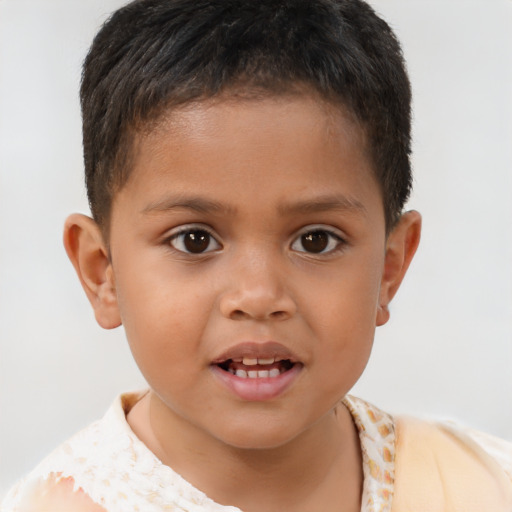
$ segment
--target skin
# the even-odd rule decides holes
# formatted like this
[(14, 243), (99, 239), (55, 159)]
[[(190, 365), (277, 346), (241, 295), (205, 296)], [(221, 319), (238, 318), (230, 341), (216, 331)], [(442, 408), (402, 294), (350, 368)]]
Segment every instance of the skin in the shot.
[[(367, 152), (364, 132), (345, 112), (308, 95), (251, 100), (216, 100), (189, 105), (167, 116), (154, 131), (138, 139), (132, 175), (113, 200), (108, 248), (97, 225), (86, 216), (72, 215), (66, 223), (64, 242), (100, 324), (107, 329), (123, 324), (134, 357), (152, 390), (127, 416), (134, 431), (159, 458), (216, 501), (250, 510), (292, 510), (359, 511), (362, 480), (360, 445), (350, 415), (339, 402), (359, 378), (368, 361), (376, 328), (389, 318), (387, 306), (401, 283), (419, 241), (421, 217), (415, 211), (405, 214), (387, 237), (382, 198)], [(268, 341), (276, 342), (297, 361), (295, 374), (286, 388), (270, 398), (247, 400), (227, 386), (212, 363), (241, 343), (249, 342), (260, 347)], [(182, 230), (201, 229), (210, 233), (205, 252), (188, 254)], [(322, 252), (311, 252), (302, 235), (318, 233), (328, 244)]]

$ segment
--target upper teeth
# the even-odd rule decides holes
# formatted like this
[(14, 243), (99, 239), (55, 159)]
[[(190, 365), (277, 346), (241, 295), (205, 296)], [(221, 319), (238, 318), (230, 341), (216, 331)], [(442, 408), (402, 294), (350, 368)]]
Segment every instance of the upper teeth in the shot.
[(275, 362), (275, 358), (259, 358), (243, 357), (242, 361), (244, 365), (250, 366), (257, 365), (269, 365), (274, 363)]

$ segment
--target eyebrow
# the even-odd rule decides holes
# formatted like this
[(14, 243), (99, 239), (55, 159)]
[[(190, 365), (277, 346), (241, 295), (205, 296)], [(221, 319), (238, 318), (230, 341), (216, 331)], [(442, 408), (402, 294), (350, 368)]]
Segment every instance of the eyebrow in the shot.
[[(338, 211), (360, 213), (366, 213), (366, 209), (360, 201), (345, 196), (331, 195), (326, 195), (307, 200), (285, 203), (278, 206), (278, 212), (284, 215), (316, 213), (330, 211)], [(162, 212), (166, 212), (178, 209), (182, 209), (191, 210), (200, 213), (234, 213), (235, 209), (232, 207), (216, 201), (197, 196), (186, 197), (182, 196), (176, 196), (174, 197), (168, 197), (150, 204), (142, 210), (142, 214), (149, 214)]]
[(303, 214), (324, 212), (331, 211), (339, 211), (352, 213), (366, 213), (367, 211), (363, 204), (357, 200), (346, 196), (332, 195), (326, 195), (302, 201), (286, 203), (279, 206), (279, 211), (284, 214)]
[(203, 198), (198, 196), (196, 197), (174, 196), (176, 197), (168, 197), (150, 204), (142, 210), (142, 214), (147, 214), (171, 211), (177, 209), (186, 209), (202, 213), (209, 213), (213, 212), (217, 213), (228, 212), (232, 212), (233, 208), (216, 201)]

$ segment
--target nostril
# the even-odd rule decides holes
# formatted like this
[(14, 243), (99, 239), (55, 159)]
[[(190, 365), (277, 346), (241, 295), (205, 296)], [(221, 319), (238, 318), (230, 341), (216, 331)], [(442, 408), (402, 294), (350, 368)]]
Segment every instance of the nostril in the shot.
[(285, 311), (281, 310), (270, 312), (268, 315), (264, 314), (259, 315), (255, 314), (251, 314), (241, 309), (234, 309), (230, 314), (230, 318), (234, 320), (243, 320), (249, 318), (251, 318), (263, 320), (267, 319), (276, 320), (283, 320), (291, 316)]
[(246, 317), (247, 315), (245, 312), (239, 309), (237, 309), (232, 311), (230, 316), (231, 316), (232, 319), (242, 319)]

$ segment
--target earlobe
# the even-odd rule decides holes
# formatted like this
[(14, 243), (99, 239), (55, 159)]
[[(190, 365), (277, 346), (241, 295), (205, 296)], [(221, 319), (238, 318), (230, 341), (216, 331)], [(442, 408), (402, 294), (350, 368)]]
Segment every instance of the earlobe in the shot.
[(117, 300), (114, 275), (106, 246), (100, 228), (92, 218), (80, 214), (71, 214), (65, 222), (63, 239), (67, 254), (76, 271), (85, 292), (93, 308), (96, 319), (100, 326), (107, 329), (111, 329), (120, 326), (121, 320)]
[(384, 267), (379, 298), (379, 303), (377, 311), (376, 324), (378, 326), (385, 324), (388, 320), (390, 315), (388, 305), (396, 293), (404, 277), (416, 251), (420, 240), (421, 230), (421, 217), (419, 213), (415, 211), (410, 211), (403, 214), (397, 224), (389, 235), (387, 240)]

